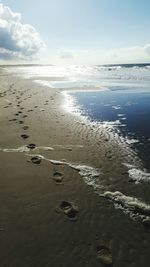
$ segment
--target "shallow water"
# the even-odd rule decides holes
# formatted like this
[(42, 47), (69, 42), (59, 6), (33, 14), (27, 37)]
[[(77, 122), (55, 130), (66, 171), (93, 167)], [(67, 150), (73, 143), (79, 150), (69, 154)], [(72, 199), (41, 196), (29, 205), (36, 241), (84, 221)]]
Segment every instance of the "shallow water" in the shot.
[(150, 87), (136, 88), (129, 87), (125, 90), (120, 88), (120, 89), (113, 90), (100, 92), (81, 92), (71, 93), (70, 95), (74, 98), (74, 102), (77, 106), (82, 116), (87, 116), (88, 120), (103, 123), (105, 122), (117, 124), (117, 128), (115, 127), (114, 131), (116, 131), (123, 137), (128, 140), (128, 143), (132, 144), (133, 149), (137, 152), (139, 156), (142, 160), (145, 168), (149, 169), (150, 153)]

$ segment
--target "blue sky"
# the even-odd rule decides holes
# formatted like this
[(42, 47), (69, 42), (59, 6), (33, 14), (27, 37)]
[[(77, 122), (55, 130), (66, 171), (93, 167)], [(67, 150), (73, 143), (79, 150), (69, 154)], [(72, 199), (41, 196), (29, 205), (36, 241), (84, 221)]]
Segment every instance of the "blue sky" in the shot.
[[(8, 6), (13, 13), (17, 12), (21, 14), (20, 22), (23, 24), (28, 24), (32, 25), (37, 33), (41, 36), (39, 37), (44, 44), (39, 55), (39, 62), (52, 63), (81, 64), (127, 63), (136, 62), (150, 62), (150, 37), (149, 32), (150, 18), (149, 14), (150, 8), (150, 0), (63, 0), (37, 0), (39, 1), (33, 0), (28, 1), (22, 0), (2, 0), (1, 2), (4, 6)], [(40, 48), (39, 41), (36, 47)]]

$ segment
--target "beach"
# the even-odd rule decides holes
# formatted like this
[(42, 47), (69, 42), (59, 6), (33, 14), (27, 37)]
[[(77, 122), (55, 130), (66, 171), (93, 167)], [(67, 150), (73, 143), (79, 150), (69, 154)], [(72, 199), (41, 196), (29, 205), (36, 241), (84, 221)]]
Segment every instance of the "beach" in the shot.
[[(145, 188), (144, 184), (138, 186), (132, 182), (130, 189), (127, 183), (128, 177), (128, 167), (122, 163), (126, 157), (128, 163), (133, 164), (137, 157), (112, 137), (111, 132), (86, 122), (82, 117), (67, 111), (65, 96), (59, 88), (55, 89), (35, 83), (32, 79), (24, 79), (14, 74), (1, 70), (0, 75), (0, 196), (0, 244), (1, 248), (0, 257), (0, 266), (23, 267), (39, 266), (44, 267), (48, 266), (56, 267), (83, 266), (96, 267), (101, 266), (130, 267), (144, 267), (150, 265), (149, 250), (149, 223), (143, 216), (150, 216), (149, 206), (143, 206), (139, 201), (137, 205), (139, 217), (136, 221), (136, 213), (129, 203), (134, 201), (128, 198), (128, 204), (124, 196), (130, 196), (131, 191), (134, 198), (134, 191), (140, 200), (140, 191), (145, 189), (145, 202), (149, 192), (149, 188)], [(122, 209), (114, 209), (114, 203), (122, 205)], [(101, 180), (101, 185), (97, 186), (96, 179)], [(112, 192), (120, 192), (121, 187), (123, 196)]]

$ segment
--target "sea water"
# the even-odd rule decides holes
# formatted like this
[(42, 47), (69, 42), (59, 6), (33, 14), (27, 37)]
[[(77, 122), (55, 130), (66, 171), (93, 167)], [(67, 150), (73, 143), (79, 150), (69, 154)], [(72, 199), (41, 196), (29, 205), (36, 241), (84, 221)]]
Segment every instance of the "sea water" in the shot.
[[(117, 128), (120, 135), (127, 139), (132, 145), (133, 149), (135, 149), (142, 160), (146, 168), (150, 167), (150, 109), (150, 87), (146, 86), (141, 88), (137, 86), (137, 88), (130, 85), (125, 88), (123, 86), (118, 88), (114, 86), (107, 91), (81, 92), (72, 93), (71, 96), (75, 99), (74, 103), (76, 103), (79, 109), (82, 116), (86, 116), (90, 121), (96, 121), (102, 123), (106, 122), (111, 123), (117, 124)], [(116, 126), (114, 130), (116, 132)]]

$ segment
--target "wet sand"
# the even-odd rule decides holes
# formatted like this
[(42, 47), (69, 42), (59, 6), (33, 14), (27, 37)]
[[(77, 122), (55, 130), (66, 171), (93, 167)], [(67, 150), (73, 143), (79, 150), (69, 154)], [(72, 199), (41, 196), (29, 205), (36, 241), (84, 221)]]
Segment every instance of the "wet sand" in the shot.
[(50, 89), (37, 84), (28, 79), (22, 79), (6, 73), (1, 73), (0, 80), (0, 187), (0, 266), (22, 267), (39, 266), (65, 267), (74, 266), (87, 266), (91, 267), (106, 266), (127, 267), (132, 266), (144, 267), (150, 265), (149, 250), (149, 230), (137, 222), (132, 220), (120, 210), (116, 210), (111, 202), (97, 194), (92, 186), (87, 185), (84, 180), (84, 176), (79, 170), (79, 165), (84, 172), (87, 166), (98, 172), (97, 176), (102, 182), (101, 192), (104, 187), (112, 191), (123, 188), (123, 193), (127, 194), (127, 170), (122, 164), (123, 158), (125, 153), (111, 137), (100, 129), (95, 128), (78, 117), (70, 113), (64, 108), (65, 102), (65, 97), (59, 89)]

